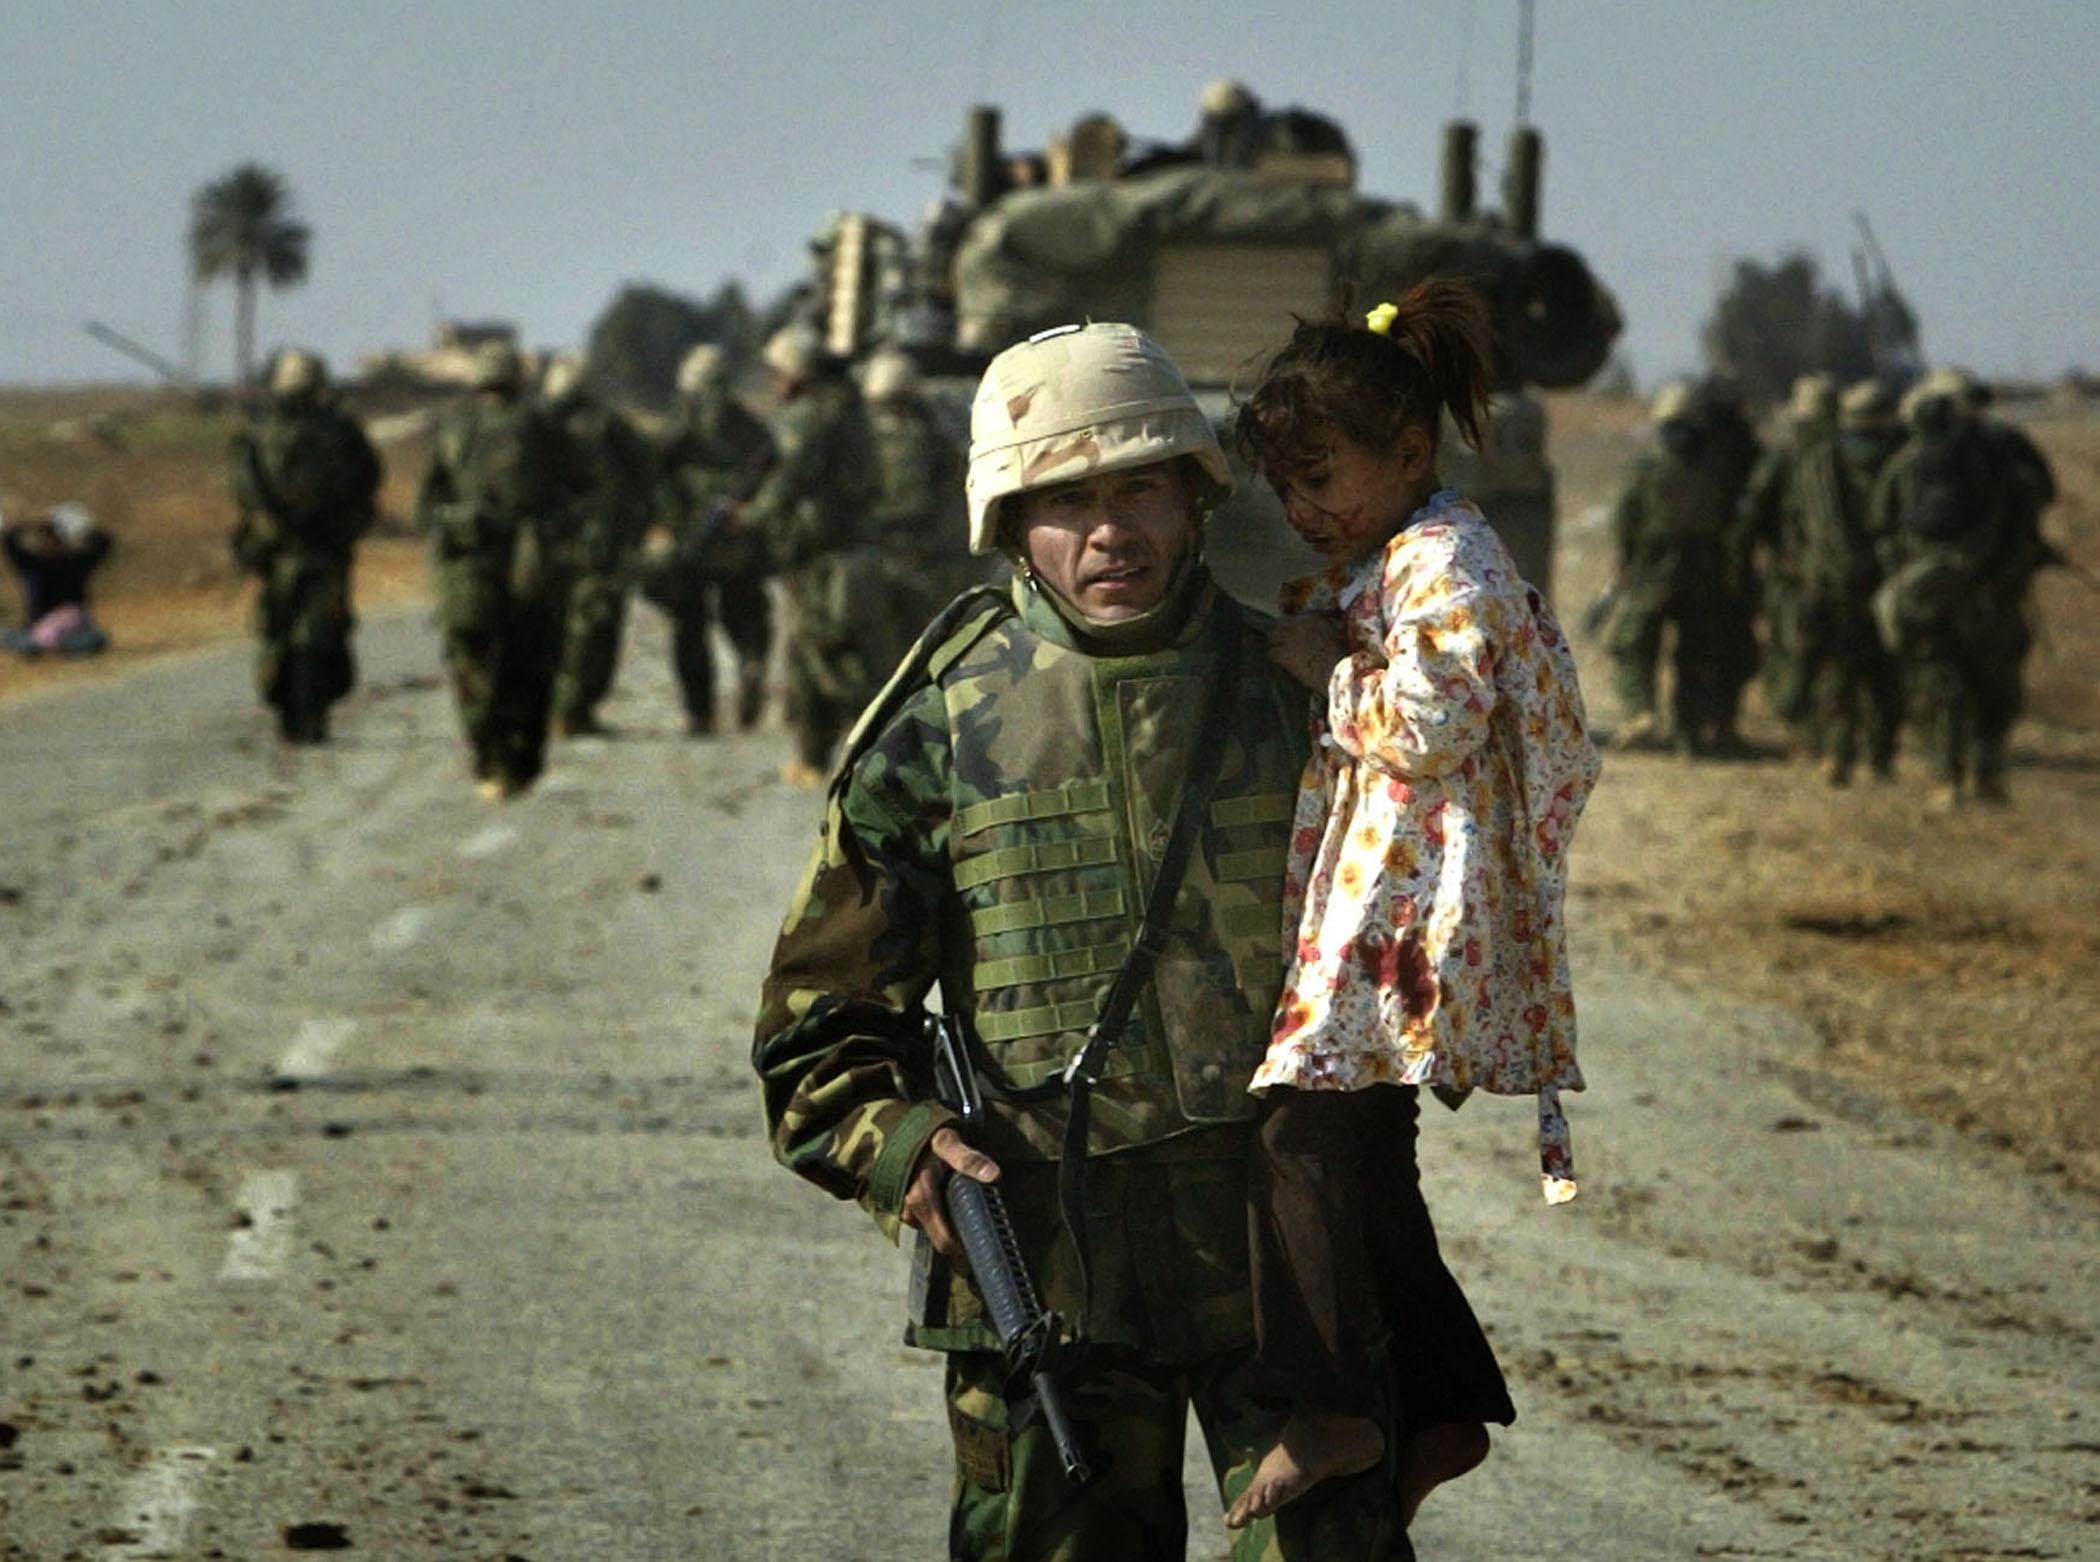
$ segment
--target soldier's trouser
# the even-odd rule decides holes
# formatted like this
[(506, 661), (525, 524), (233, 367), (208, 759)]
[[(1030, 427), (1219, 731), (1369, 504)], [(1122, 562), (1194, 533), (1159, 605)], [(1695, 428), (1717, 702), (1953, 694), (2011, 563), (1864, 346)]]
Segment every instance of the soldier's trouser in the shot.
[(477, 777), (527, 784), (542, 770), (555, 681), (561, 662), (567, 593), (553, 588), (513, 594), (502, 577), (484, 568), (449, 565), (440, 584), (445, 657)]
[(617, 572), (595, 572), (579, 577), (571, 590), (566, 637), (554, 700), (555, 714), (564, 722), (579, 725), (587, 724), (613, 684), (626, 616), (628, 590), (625, 576)]
[(320, 741), (327, 736), (327, 708), (350, 692), (355, 683), (348, 571), (338, 567), (285, 568), (265, 580), (257, 601), (257, 678), (260, 697), (279, 712), (281, 732), (292, 741)]
[[(1252, 1354), (1238, 1350), (1193, 1365), (1171, 1366), (1147, 1361), (1133, 1352), (1101, 1348), (1059, 1387), (1097, 1474), (1084, 1489), (1068, 1483), (1038, 1418), (1029, 1418), (1016, 1436), (1000, 1358), (985, 1352), (950, 1355), (945, 1385), (957, 1461), (947, 1555), (970, 1562), (1182, 1562), (1188, 1548), (1182, 1472), (1186, 1423), (1193, 1407), (1221, 1493), (1221, 1510), (1241, 1494), (1280, 1428), (1280, 1416), (1254, 1395)], [(1356, 1477), (1324, 1484), (1277, 1515), (1235, 1533), (1229, 1550), (1234, 1562), (1280, 1562), (1284, 1559), (1346, 1559), (1350, 1562), (1410, 1562), (1414, 1555), (1402, 1525), (1393, 1469), (1381, 1466)]]
[(1389, 1398), (1400, 1425), (1413, 1429), (1452, 1422), (1511, 1423), (1516, 1415), (1491, 1347), (1440, 1254), (1431, 1217), (1419, 1188), (1415, 1154), (1419, 1107), (1415, 1086), (1380, 1086), (1354, 1091), (1272, 1089), (1264, 1096), (1249, 1183), (1249, 1249), (1257, 1334), (1257, 1391), (1279, 1402), (1345, 1415), (1372, 1417)]
[(1965, 649), (1976, 700), (1975, 773), (1979, 779), (1992, 779), (2003, 773), (2008, 736), (2024, 705), (2024, 663), (2032, 644), (2032, 635), (2019, 602), (1995, 605), (1985, 624), (1965, 634)]
[(738, 725), (749, 727), (757, 721), (763, 698), (765, 669), (773, 638), (772, 607), (764, 576), (750, 575), (715, 580), (693, 590), (690, 610), (673, 616), (673, 662), (687, 716), (696, 728), (712, 726), (716, 694), (716, 669), (709, 628), (717, 618), (738, 659)]
[(1952, 631), (1943, 629), (1930, 635), (1908, 668), (1909, 691), (1923, 730), (1935, 780), (1954, 786), (1974, 776), (1981, 728), (1978, 680), (1966, 649)]
[(1817, 746), (1840, 771), (1849, 771), (1863, 750), (1874, 770), (1885, 773), (1893, 761), (1902, 713), (1902, 689), (1898, 667), (1882, 645), (1866, 606), (1855, 603), (1824, 604), (1810, 615), (1801, 653), (1811, 693)]
[(554, 688), (562, 663), (567, 622), (567, 591), (552, 585), (512, 595), (490, 695), (487, 753), (495, 774), (518, 785), (530, 784), (542, 772), (553, 708)]
[(1667, 616), (1663, 606), (1628, 603), (1622, 608), (1612, 626), (1606, 648), (1612, 662), (1614, 687), (1628, 716), (1655, 712), (1657, 700), (1658, 666)]
[(854, 647), (816, 643), (792, 630), (788, 641), (786, 707), (798, 761), (820, 770), (827, 768), (835, 747), (875, 691), (862, 654)]
[(1798, 731), (1809, 725), (1813, 711), (1812, 673), (1806, 664), (1810, 615), (1802, 600), (1800, 583), (1794, 580), (1767, 580), (1762, 608), (1765, 633), (1760, 664), (1762, 689), (1767, 707), (1778, 718)]

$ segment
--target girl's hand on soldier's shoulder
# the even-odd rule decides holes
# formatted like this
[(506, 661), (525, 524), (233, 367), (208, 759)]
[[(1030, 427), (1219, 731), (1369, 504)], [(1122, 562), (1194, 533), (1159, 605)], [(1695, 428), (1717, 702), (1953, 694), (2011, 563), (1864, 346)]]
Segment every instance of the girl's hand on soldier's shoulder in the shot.
[(1348, 641), (1338, 618), (1327, 614), (1309, 614), (1283, 618), (1270, 628), (1268, 649), (1271, 661), (1308, 688), (1319, 692), (1327, 687), (1336, 665), (1349, 655)]

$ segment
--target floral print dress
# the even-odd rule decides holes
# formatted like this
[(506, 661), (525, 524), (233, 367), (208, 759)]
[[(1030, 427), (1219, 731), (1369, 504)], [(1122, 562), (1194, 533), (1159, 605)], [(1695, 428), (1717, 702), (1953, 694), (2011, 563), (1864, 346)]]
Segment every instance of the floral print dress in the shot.
[(1519, 577), (1504, 545), (1472, 503), (1439, 491), (1376, 556), (1285, 587), (1285, 612), (1340, 612), (1351, 648), (1314, 710), (1314, 750), (1301, 783), (1287, 868), (1283, 928), (1287, 972), (1266, 1057), (1250, 1087), (1354, 1090), (1380, 1083), (1429, 1084), (1454, 1104), (1471, 1090), (1537, 1095), (1544, 1194), (1556, 1204), (1574, 1196), (1576, 1181), (1559, 1091), (1582, 1088), (1563, 913), (1567, 846), (1600, 769), (1567, 641), (1537, 592)]

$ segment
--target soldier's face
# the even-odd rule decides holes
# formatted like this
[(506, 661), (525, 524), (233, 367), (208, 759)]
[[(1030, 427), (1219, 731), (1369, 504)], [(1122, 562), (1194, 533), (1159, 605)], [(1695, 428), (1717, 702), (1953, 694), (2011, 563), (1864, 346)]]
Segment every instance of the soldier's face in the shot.
[(1171, 460), (1099, 475), (1021, 495), (1017, 520), (1024, 555), (1036, 576), (1087, 617), (1110, 622), (1145, 614), (1162, 600), (1195, 525), (1192, 497), (1178, 462)]

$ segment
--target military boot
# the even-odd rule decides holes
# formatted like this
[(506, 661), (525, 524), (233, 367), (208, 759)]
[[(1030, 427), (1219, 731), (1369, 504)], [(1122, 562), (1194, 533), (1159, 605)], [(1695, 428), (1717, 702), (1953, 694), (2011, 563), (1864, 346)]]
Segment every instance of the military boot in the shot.
[(748, 664), (740, 669), (738, 677), (737, 722), (740, 730), (749, 731), (756, 727), (763, 713), (765, 693), (764, 670), (760, 665)]

